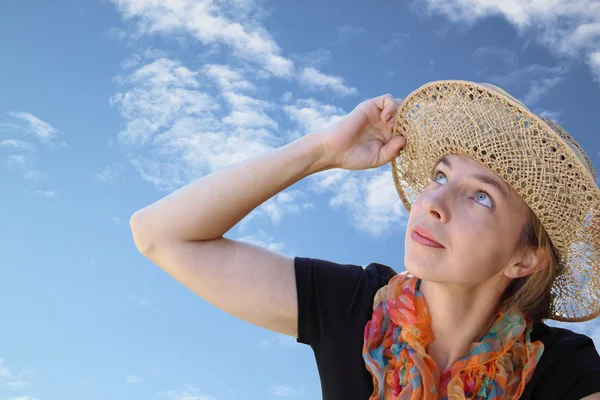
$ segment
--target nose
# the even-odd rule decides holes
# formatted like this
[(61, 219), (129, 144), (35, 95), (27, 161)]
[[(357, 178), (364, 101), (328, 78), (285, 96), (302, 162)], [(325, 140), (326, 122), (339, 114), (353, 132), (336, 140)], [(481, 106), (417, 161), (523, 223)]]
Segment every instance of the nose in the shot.
[(423, 208), (429, 215), (443, 223), (449, 222), (450, 212), (449, 204), (451, 200), (451, 189), (449, 183), (430, 191), (423, 193)]

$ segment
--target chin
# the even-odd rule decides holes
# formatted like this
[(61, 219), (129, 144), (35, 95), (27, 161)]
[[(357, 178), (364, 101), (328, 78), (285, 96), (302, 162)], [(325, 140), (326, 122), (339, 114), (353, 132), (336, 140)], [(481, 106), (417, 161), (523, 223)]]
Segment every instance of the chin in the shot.
[(427, 268), (427, 266), (422, 264), (411, 262), (405, 257), (404, 265), (407, 272), (411, 275), (417, 278), (424, 280), (431, 280), (431, 279), (435, 273), (431, 268)]

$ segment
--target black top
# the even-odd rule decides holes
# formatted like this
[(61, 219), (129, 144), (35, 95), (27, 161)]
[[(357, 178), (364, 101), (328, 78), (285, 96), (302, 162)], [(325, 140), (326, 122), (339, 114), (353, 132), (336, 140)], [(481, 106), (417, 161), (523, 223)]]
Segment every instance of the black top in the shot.
[[(388, 266), (373, 263), (365, 268), (355, 265), (343, 265), (323, 260), (295, 257), (295, 270), (298, 300), (298, 342), (310, 345), (314, 352), (322, 386), (323, 400), (368, 400), (374, 388), (371, 375), (366, 368), (362, 355), (364, 327), (371, 318), (373, 301), (376, 291), (397, 273)], [(541, 340), (545, 347), (532, 378), (520, 399), (544, 400), (553, 399), (578, 400), (590, 394), (600, 391), (600, 359), (591, 338), (565, 329), (550, 327), (540, 322), (535, 324), (531, 340)]]

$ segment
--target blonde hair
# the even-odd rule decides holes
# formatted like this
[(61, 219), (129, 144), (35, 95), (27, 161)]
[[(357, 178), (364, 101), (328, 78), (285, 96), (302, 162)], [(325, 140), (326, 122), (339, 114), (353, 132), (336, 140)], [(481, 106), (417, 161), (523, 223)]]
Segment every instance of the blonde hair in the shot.
[(535, 272), (527, 276), (515, 279), (508, 285), (501, 298), (501, 305), (507, 308), (509, 312), (514, 311), (522, 311), (534, 320), (547, 319), (551, 317), (552, 293), (551, 289), (559, 271), (558, 255), (545, 229), (539, 219), (531, 209), (527, 207), (527, 218), (516, 248), (540, 249), (540, 262)]

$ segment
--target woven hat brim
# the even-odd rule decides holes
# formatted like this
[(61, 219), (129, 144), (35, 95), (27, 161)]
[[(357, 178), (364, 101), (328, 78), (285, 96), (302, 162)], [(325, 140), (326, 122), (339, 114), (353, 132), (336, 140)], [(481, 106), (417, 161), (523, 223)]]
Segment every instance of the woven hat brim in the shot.
[(402, 202), (408, 212), (418, 196), (431, 182), (433, 169), (442, 156), (449, 154), (463, 155), (479, 162), (494, 172), (515, 190), (538, 217), (546, 230), (558, 254), (560, 264), (557, 278), (552, 288), (552, 319), (571, 322), (590, 320), (600, 315), (600, 272), (598, 266), (600, 259), (600, 191), (595, 181), (595, 175), (568, 142), (545, 122), (520, 103), (483, 85), (465, 81), (452, 80), (431, 82), (414, 91), (402, 103), (397, 113), (394, 134), (406, 136), (406, 143), (399, 156), (392, 161), (393, 180)]

